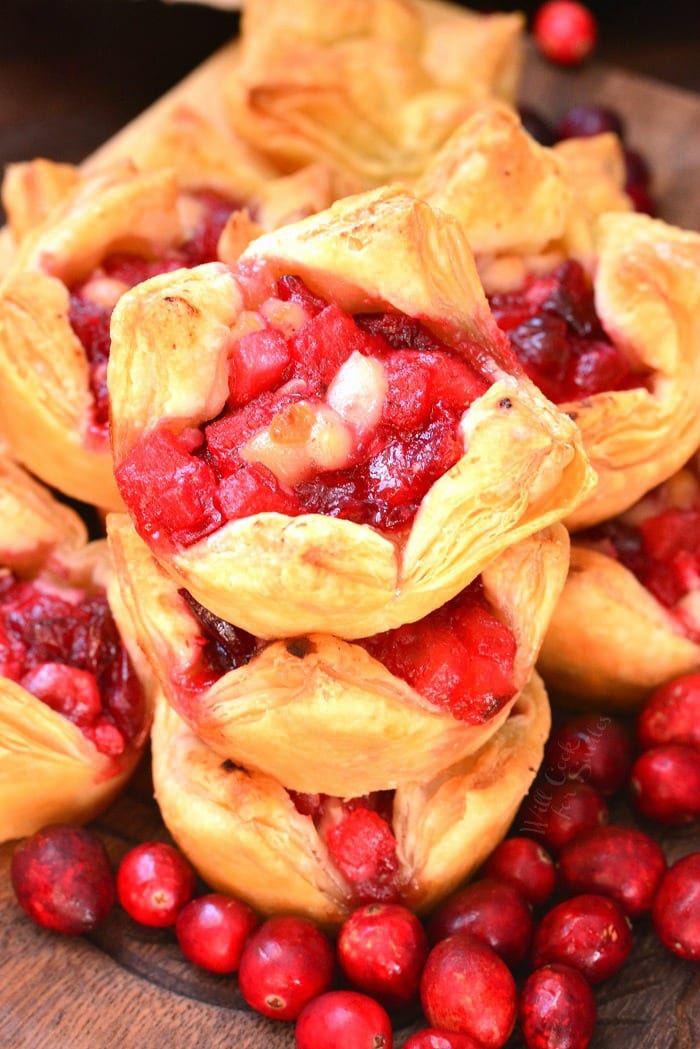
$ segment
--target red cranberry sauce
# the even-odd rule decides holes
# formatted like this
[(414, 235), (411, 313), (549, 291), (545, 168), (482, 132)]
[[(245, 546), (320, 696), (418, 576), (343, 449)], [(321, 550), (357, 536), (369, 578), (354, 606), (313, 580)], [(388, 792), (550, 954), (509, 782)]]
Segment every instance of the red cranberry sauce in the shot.
[(104, 438), (108, 430), (109, 408), (107, 385), (107, 365), (110, 349), (110, 322), (112, 309), (121, 293), (157, 274), (216, 260), (218, 239), (231, 212), (241, 205), (204, 191), (192, 195), (198, 204), (198, 219), (185, 242), (162, 258), (149, 259), (136, 255), (121, 253), (108, 255), (88, 277), (70, 289), (69, 321), (84, 349), (89, 367), (89, 382), (93, 401), (89, 429), (96, 438)]
[(101, 753), (118, 757), (141, 733), (144, 725), (145, 709), (140, 685), (123, 644), (103, 593), (88, 594), (81, 590), (62, 590), (40, 580), (22, 581), (5, 569), (0, 576), (0, 674), (16, 682), (76, 725)]
[(566, 260), (546, 276), (530, 278), (518, 292), (492, 294), (489, 299), (495, 320), (508, 337), (514, 353), (531, 379), (551, 401), (558, 404), (581, 399), (600, 392), (620, 390), (645, 385), (646, 377), (633, 369), (625, 354), (613, 344), (604, 331), (596, 313), (592, 282), (581, 265), (574, 260)]
[(409, 525), (428, 489), (464, 454), (459, 424), (465, 409), (488, 388), (490, 380), (483, 378), (460, 351), (448, 348), (419, 322), (401, 314), (383, 313), (353, 316), (311, 294), (298, 278), (290, 276), (279, 279), (276, 296), (265, 301), (258, 312), (250, 311), (252, 326), (233, 345), (229, 366), (229, 399), (222, 414), (199, 430), (176, 434), (164, 427), (151, 429), (117, 470), (117, 482), (143, 537), (166, 550), (186, 546), (218, 529), (226, 521), (270, 510), (289, 515), (313, 512), (395, 531)]
[(342, 799), (323, 794), (311, 794), (289, 791), (289, 795), (298, 811), (312, 819), (327, 848), (332, 861), (349, 886), (350, 902), (353, 907), (375, 902), (399, 902), (401, 890), (397, 844), (392, 828), (393, 790), (373, 792), (360, 798)]

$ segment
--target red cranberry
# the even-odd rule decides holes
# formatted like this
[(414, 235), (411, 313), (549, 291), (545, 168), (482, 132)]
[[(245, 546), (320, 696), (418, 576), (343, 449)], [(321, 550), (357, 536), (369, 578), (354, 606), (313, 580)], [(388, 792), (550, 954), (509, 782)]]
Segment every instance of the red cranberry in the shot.
[(487, 944), (468, 933), (459, 932), (441, 941), (429, 953), (422, 975), (420, 993), (423, 1012), (431, 1026), (470, 1035), (483, 1049), (499, 1049), (504, 1045), (513, 1029), (517, 1011), (517, 993), (514, 979), (504, 962)]
[(626, 194), (630, 197), (635, 211), (655, 217), (657, 211), (656, 202), (649, 189), (645, 186), (638, 183), (629, 183), (624, 186)]
[(522, 105), (518, 107), (518, 112), (522, 126), (536, 141), (545, 146), (551, 146), (555, 144), (556, 140), (556, 136), (553, 128), (545, 118), (539, 112), (528, 106)]
[(700, 674), (689, 674), (677, 678), (656, 689), (649, 697), (638, 715), (636, 728), (639, 745), (644, 749), (666, 743), (683, 743), (700, 749)]
[(114, 875), (103, 843), (95, 833), (84, 827), (57, 824), (42, 829), (18, 845), (14, 851), (11, 863), (11, 881), (18, 903), (30, 918), (39, 925), (56, 932), (76, 935), (90, 932), (105, 921), (115, 902)]
[(515, 965), (525, 957), (530, 944), (533, 928), (533, 921), (528, 904), (516, 889), (510, 883), (483, 878), (459, 890), (447, 899), (435, 912), (428, 925), (428, 935), (430, 942), (435, 943), (457, 932), (468, 932), (489, 945), (510, 966)]
[(562, 886), (568, 891), (578, 893), (592, 892), (607, 895), (616, 900), (628, 916), (633, 919), (650, 910), (654, 896), (666, 869), (664, 852), (656, 841), (642, 831), (634, 828), (616, 825), (610, 825), (583, 832), (562, 848), (559, 857), (559, 875)]
[(700, 852), (696, 852), (679, 859), (665, 874), (655, 898), (652, 910), (652, 921), (656, 934), (667, 949), (681, 958), (692, 961), (700, 961)]
[(588, 137), (608, 132), (616, 134), (622, 141), (625, 136), (625, 130), (623, 122), (619, 114), (615, 111), (607, 107), (598, 105), (581, 105), (572, 106), (560, 120), (556, 127), (556, 133), (559, 140), (571, 137)]
[(630, 776), (630, 790), (632, 802), (639, 813), (646, 818), (670, 825), (689, 823), (700, 816), (700, 751), (685, 744), (666, 744), (650, 748), (643, 752), (634, 763)]
[(251, 1007), (268, 1017), (281, 1020), (295, 1020), (309, 1000), (329, 990), (334, 976), (334, 952), (328, 937), (310, 920), (294, 916), (277, 916), (268, 919), (248, 937), (241, 957), (238, 977), (241, 993)]
[(206, 970), (221, 974), (234, 973), (238, 968), (246, 939), (258, 924), (257, 916), (247, 904), (232, 897), (216, 893), (212, 893), (195, 899), (186, 904), (178, 914), (175, 926), (176, 936), (183, 954), (188, 961)]
[(553, 62), (567, 66), (577, 65), (586, 59), (593, 52), (597, 39), (597, 26), (594, 16), (588, 8), (575, 0), (549, 0), (536, 11), (532, 28), (536, 45), (544, 56)]
[(410, 1003), (417, 996), (422, 968), (428, 952), (428, 943), (423, 925), (408, 908), (397, 904), (369, 904), (353, 912), (341, 927), (337, 942), (337, 955), (340, 967), (348, 981), (356, 988), (372, 996), (388, 1009), (393, 1009)]
[(630, 953), (632, 942), (630, 926), (620, 906), (611, 898), (597, 894), (581, 894), (557, 905), (544, 916), (534, 934), (531, 960), (534, 968), (550, 963), (570, 965), (579, 970), (591, 984), (596, 984), (614, 975), (622, 966)]
[(572, 718), (553, 729), (546, 746), (541, 771), (550, 784), (560, 784), (566, 780), (579, 780), (588, 784), (605, 796), (612, 795), (621, 789), (626, 782), (633, 759), (631, 734), (621, 721), (601, 714), (584, 714)]
[(393, 1041), (390, 1018), (382, 1006), (369, 996), (354, 991), (339, 990), (325, 992), (314, 998), (305, 1005), (298, 1018), (295, 1027), (295, 1042), (297, 1049), (341, 1049), (352, 1045), (352, 1049), (392, 1049)]
[(553, 860), (540, 843), (531, 838), (520, 836), (516, 836), (502, 841), (490, 856), (483, 869), (484, 876), (512, 884), (532, 906), (539, 906), (547, 900), (553, 891), (556, 883), (556, 873)]
[(556, 852), (568, 841), (583, 830), (606, 824), (608, 817), (608, 808), (601, 794), (588, 784), (573, 780), (560, 785), (550, 786), (543, 778), (539, 778), (521, 806), (519, 824), (521, 831), (542, 841), (551, 851)]
[(187, 860), (174, 846), (161, 842), (147, 842), (134, 847), (123, 858), (117, 871), (117, 893), (120, 904), (130, 916), (143, 925), (161, 928), (173, 926), (182, 907), (191, 900), (195, 890), (196, 881), (194, 872)]
[(522, 1032), (528, 1049), (586, 1049), (591, 1039), (595, 1024), (597, 1011), (594, 993), (583, 975), (577, 970), (567, 965), (556, 964), (543, 966), (531, 973), (522, 988), (519, 1003), (519, 1016)]
[(435, 1028), (424, 1028), (412, 1034), (404, 1044), (403, 1049), (481, 1049), (481, 1043), (476, 1041), (467, 1034), (447, 1031), (442, 1031)]

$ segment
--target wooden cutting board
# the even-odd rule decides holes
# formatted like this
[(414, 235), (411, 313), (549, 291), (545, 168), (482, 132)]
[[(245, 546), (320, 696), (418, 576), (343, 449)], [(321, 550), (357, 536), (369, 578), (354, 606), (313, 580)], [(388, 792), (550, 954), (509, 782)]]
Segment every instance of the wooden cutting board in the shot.
[[(116, 908), (107, 925), (91, 938), (60, 938), (37, 928), (22, 915), (13, 897), (8, 875), (12, 846), (0, 846), (0, 1049), (146, 1049), (162, 1045), (172, 1049), (294, 1049), (293, 1026), (268, 1021), (250, 1012), (241, 1000), (234, 979), (201, 974), (182, 960), (172, 932), (139, 929)], [(674, 223), (700, 229), (700, 97), (594, 64), (579, 72), (562, 72), (529, 56), (522, 98), (554, 119), (575, 101), (596, 101), (615, 106), (627, 120), (629, 144), (643, 150), (650, 160), (661, 216)], [(697, 1049), (700, 1045), (700, 967), (682, 963), (660, 948), (646, 921), (636, 925), (633, 958), (617, 977), (598, 988), (599, 1021), (590, 1049)], [(115, 862), (131, 844), (154, 837), (167, 838), (152, 797), (147, 761), (129, 790), (97, 823)], [(698, 824), (662, 835), (669, 862), (700, 847), (700, 828)], [(398, 1024), (395, 1049), (400, 1049), (412, 1025)], [(516, 1035), (510, 1049), (521, 1045)]]

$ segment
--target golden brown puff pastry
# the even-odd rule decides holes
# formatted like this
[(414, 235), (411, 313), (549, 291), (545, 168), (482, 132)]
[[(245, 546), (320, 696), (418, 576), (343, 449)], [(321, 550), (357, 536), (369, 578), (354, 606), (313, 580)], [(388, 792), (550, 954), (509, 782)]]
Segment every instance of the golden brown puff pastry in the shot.
[(615, 520), (573, 537), (570, 573), (550, 624), (540, 656), (539, 669), (561, 702), (579, 707), (623, 710), (638, 707), (652, 690), (672, 678), (700, 669), (700, 587), (698, 583), (698, 556), (700, 552), (700, 486), (697, 455), (688, 464)]
[[(151, 696), (146, 664), (133, 647), (131, 654), (141, 681), (140, 687), (120, 648), (111, 649), (116, 666), (121, 667), (121, 714), (115, 719), (104, 691), (101, 712), (77, 713), (73, 720), (59, 711), (62, 702), (52, 698), (56, 689), (70, 697), (71, 675), (54, 655), (31, 652), (31, 629), (18, 638), (16, 624), (8, 628), (2, 613), (0, 659), (0, 842), (27, 835), (53, 821), (87, 822), (108, 805), (126, 784), (143, 751), (151, 724)], [(83, 522), (71, 509), (53, 500), (48, 491), (4, 457), (0, 461), (0, 569), (3, 608), (14, 601), (14, 620), (32, 614), (26, 610), (44, 594), (49, 604), (39, 612), (45, 639), (65, 630), (65, 613), (87, 593), (95, 614), (92, 639), (109, 645), (97, 628), (107, 611), (98, 595), (114, 586), (111, 566), (105, 541), (88, 542)], [(51, 603), (54, 597), (64, 603), (52, 613)], [(82, 670), (77, 688), (88, 679)], [(29, 645), (28, 654), (23, 655), (23, 645)]]
[(629, 370), (628, 386), (560, 401), (560, 407), (575, 419), (598, 478), (597, 487), (566, 519), (571, 530), (586, 527), (620, 512), (680, 468), (700, 440), (700, 235), (630, 211), (596, 212), (600, 199), (609, 199), (604, 177), (600, 194), (579, 192), (580, 174), (570, 174), (576, 164), (537, 144), (522, 129), (516, 117), (501, 106), (493, 106), (466, 122), (416, 189), (434, 204), (451, 212), (464, 226), (494, 310), (497, 294), (519, 289), (527, 278), (549, 274), (562, 259), (576, 258), (591, 272), (596, 313), (605, 338)]
[[(349, 885), (334, 863), (311, 817), (301, 813), (284, 787), (272, 777), (236, 766), (204, 745), (164, 700), (158, 701), (152, 736), (154, 786), (157, 800), (167, 828), (209, 886), (244, 899), (263, 913), (290, 912), (304, 914), (330, 927), (339, 925), (355, 906)], [(541, 761), (550, 722), (548, 699), (540, 679), (535, 675), (522, 690), (506, 722), (478, 751), (428, 782), (400, 787), (393, 796), (393, 830), (398, 858), (398, 886), (401, 900), (417, 912), (426, 913), (478, 868), (507, 831)]]
[[(392, 672), (367, 649), (320, 633), (261, 646), (235, 631), (228, 665), (207, 678), (202, 658), (208, 635), (167, 573), (159, 566), (124, 515), (109, 515), (109, 541), (125, 604), (129, 610), (138, 642), (150, 660), (165, 697), (204, 742), (222, 756), (272, 776), (294, 790), (352, 796), (432, 779), (438, 772), (476, 750), (505, 720), (517, 693), (530, 676), (548, 621), (565, 578), (568, 561), (568, 535), (559, 524), (510, 548), (483, 570), (481, 581), (490, 610), (510, 632), (516, 647), (507, 692), (475, 698), (469, 710), (456, 716), (447, 704), (428, 697)], [(245, 655), (237, 653), (236, 645), (246, 645)], [(231, 626), (220, 624), (227, 637)]]
[(290, 171), (319, 159), (357, 181), (359, 190), (416, 175), (457, 124), (482, 98), (502, 92), (512, 98), (521, 67), (522, 17), (518, 14), (486, 17), (444, 4), (425, 3), (418, 5), (402, 0), (347, 0), (332, 4), (309, 0), (291, 5), (280, 0), (253, 0), (243, 12), (240, 62), (224, 82), (234, 128), (279, 167)]
[[(506, 371), (502, 338), (489, 313), (466, 240), (455, 222), (397, 187), (345, 199), (319, 215), (258, 238), (245, 252), (234, 275), (216, 264), (149, 280), (121, 298), (112, 318), (112, 352), (108, 371), (115, 461), (123, 490), (131, 492), (131, 514), (160, 562), (205, 608), (264, 639), (310, 632), (333, 633), (347, 638), (362, 637), (421, 618), (456, 594), (504, 549), (566, 515), (594, 482), (574, 425), (526, 380)], [(396, 310), (421, 322), (424, 330), (476, 364), (489, 387), (460, 416), (458, 460), (422, 496), (410, 528), (390, 531), (326, 514), (270, 511), (223, 519), (218, 510), (207, 521), (208, 533), (185, 544), (166, 535), (169, 521), (152, 522), (172, 481), (157, 457), (148, 482), (140, 464), (158, 439), (173, 443), (199, 440), (197, 428), (220, 416), (229, 396), (229, 358), (236, 350), (237, 326), (275, 310), (277, 278), (296, 273), (310, 291), (350, 313)], [(285, 422), (277, 442), (277, 422), (262, 428), (242, 450), (250, 462), (269, 462), (273, 449), (283, 487), (299, 461), (328, 469), (328, 449), (312, 426), (289, 431)], [(309, 410), (307, 401), (300, 411), (329, 426), (334, 442), (338, 420), (325, 401)], [(362, 368), (376, 366), (358, 354)], [(220, 498), (207, 488), (205, 500)]]

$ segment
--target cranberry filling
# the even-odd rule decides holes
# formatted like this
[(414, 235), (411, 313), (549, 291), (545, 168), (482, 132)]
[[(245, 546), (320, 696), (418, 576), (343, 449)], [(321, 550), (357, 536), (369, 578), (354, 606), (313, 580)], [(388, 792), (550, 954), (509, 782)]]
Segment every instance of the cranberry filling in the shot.
[(118, 253), (108, 255), (90, 276), (70, 289), (69, 322), (84, 349), (88, 363), (90, 391), (93, 399), (90, 423), (91, 432), (98, 438), (106, 436), (109, 419), (109, 403), (107, 387), (107, 365), (110, 349), (110, 322), (113, 306), (120, 294), (139, 283), (157, 274), (216, 260), (218, 239), (231, 212), (240, 205), (209, 192), (203, 191), (192, 195), (199, 204), (200, 216), (188, 239), (177, 249), (160, 259), (150, 260), (137, 255)]
[(700, 643), (700, 616), (688, 599), (692, 592), (700, 590), (700, 507), (684, 508), (671, 507), (645, 517), (637, 526), (618, 519), (577, 534), (577, 539), (586, 545), (599, 549), (618, 560), (633, 573), (643, 586), (672, 614), (687, 637), (696, 643)]
[(396, 840), (392, 828), (393, 790), (375, 792), (358, 798), (342, 799), (323, 794), (308, 794), (290, 791), (289, 795), (298, 811), (312, 819), (329, 852), (330, 858), (349, 886), (350, 903), (354, 907), (375, 902), (394, 902), (400, 900), (399, 865)]
[(63, 591), (40, 580), (22, 581), (6, 570), (0, 576), (0, 674), (16, 682), (75, 724), (100, 752), (112, 756), (119, 756), (142, 730), (145, 712), (141, 688), (123, 644), (103, 593), (87, 594), (80, 590)]
[(351, 315), (313, 295), (300, 279), (291, 275), (279, 279), (276, 297), (267, 300), (232, 348), (229, 364), (229, 399), (221, 415), (198, 430), (176, 435), (163, 426), (150, 430), (117, 470), (117, 481), (142, 535), (165, 549), (186, 546), (219, 528), (226, 521), (267, 511), (293, 515), (311, 511), (393, 531), (409, 525), (426, 492), (464, 453), (458, 425), (465, 410), (490, 384), (468, 360), (470, 350), (447, 348), (420, 322), (401, 314)]
[(613, 344), (604, 331), (596, 314), (592, 283), (581, 265), (574, 260), (566, 260), (545, 277), (531, 277), (520, 291), (492, 295), (489, 300), (495, 320), (508, 337), (515, 354), (529, 376), (548, 398), (557, 404), (581, 399), (600, 392), (627, 389), (645, 385), (646, 376), (634, 370), (624, 353)]

